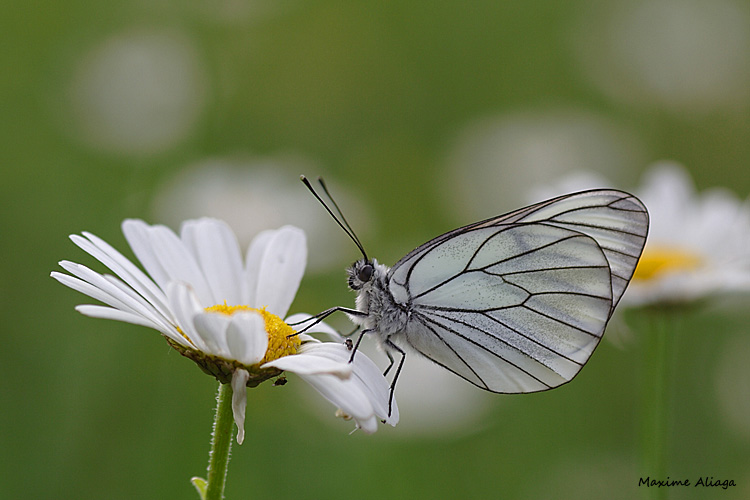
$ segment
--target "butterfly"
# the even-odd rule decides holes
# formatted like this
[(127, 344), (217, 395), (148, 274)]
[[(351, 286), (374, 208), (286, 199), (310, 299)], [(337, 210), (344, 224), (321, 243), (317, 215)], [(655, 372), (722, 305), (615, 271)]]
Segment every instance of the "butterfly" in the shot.
[(415, 248), (390, 268), (369, 257), (320, 178), (319, 182), (339, 214), (338, 219), (303, 176), (306, 185), (358, 247), (363, 256), (347, 269), (349, 287), (357, 293), (356, 308), (334, 307), (314, 316), (318, 321), (337, 311), (344, 311), (362, 330), (352, 351), (352, 359), (364, 335), (377, 336), (390, 361), (386, 375), (400, 357), (391, 386), (390, 400), (408, 352), (416, 352), (484, 390), (499, 393), (529, 393), (552, 389), (572, 380), (590, 358), (632, 277), (644, 247), (650, 221), (646, 206), (632, 194), (612, 189), (597, 189), (568, 194), (449, 231)]

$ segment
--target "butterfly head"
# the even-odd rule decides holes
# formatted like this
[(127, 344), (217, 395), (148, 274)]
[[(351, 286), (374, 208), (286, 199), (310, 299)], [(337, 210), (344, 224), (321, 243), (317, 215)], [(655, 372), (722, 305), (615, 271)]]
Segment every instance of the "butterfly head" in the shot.
[(359, 290), (372, 280), (375, 273), (376, 262), (364, 258), (357, 261), (347, 269), (349, 288), (356, 291)]

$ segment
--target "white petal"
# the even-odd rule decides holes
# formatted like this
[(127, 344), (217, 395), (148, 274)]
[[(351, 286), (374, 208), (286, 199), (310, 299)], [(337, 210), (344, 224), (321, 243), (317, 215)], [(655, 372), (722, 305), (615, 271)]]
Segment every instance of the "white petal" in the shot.
[(98, 305), (80, 305), (75, 307), (77, 311), (89, 317), (114, 320), (155, 329), (177, 343), (189, 348), (194, 348), (187, 340), (175, 330), (163, 330), (150, 323), (140, 316), (120, 310)]
[(263, 318), (259, 314), (250, 312), (242, 312), (231, 315), (231, 322), (227, 331), (226, 341), (232, 358), (246, 365), (252, 365), (261, 361), (265, 355), (268, 348), (268, 335), (265, 330), (265, 323)]
[(166, 290), (166, 286), (170, 279), (166, 271), (161, 264), (154, 251), (150, 236), (150, 226), (143, 221), (138, 219), (127, 219), (120, 225), (124, 235), (134, 254), (150, 276), (162, 290)]
[(280, 317), (285, 316), (295, 296), (303, 275), (307, 257), (306, 237), (303, 231), (292, 226), (285, 226), (271, 234), (270, 241), (266, 241), (257, 278), (255, 297), (255, 303), (249, 304), (254, 307), (261, 307), (266, 306), (268, 311)]
[(110, 307), (98, 305), (83, 304), (75, 307), (76, 311), (87, 316), (102, 319), (109, 319), (152, 328), (155, 326), (141, 316)]
[(352, 380), (342, 380), (336, 376), (327, 374), (317, 375), (299, 375), (325, 398), (335, 406), (354, 419), (365, 432), (371, 433), (376, 430), (375, 412), (368, 398)]
[[(378, 417), (395, 426), (399, 419), (398, 408), (394, 400), (391, 415), (388, 417), (388, 400), (390, 396), (390, 386), (376, 365), (362, 352), (356, 353), (353, 363), (347, 363), (352, 353), (344, 345), (331, 342), (305, 343), (297, 355), (286, 356), (263, 366), (274, 366), (280, 369), (296, 373), (309, 383), (329, 401), (356, 420), (359, 427), (365, 432), (371, 433), (376, 431)], [(343, 377), (337, 372), (343, 365), (349, 367), (352, 374), (348, 377)]]
[(674, 210), (674, 215), (670, 212), (670, 219), (679, 218), (683, 209), (692, 206), (695, 195), (695, 190), (692, 180), (686, 170), (678, 164), (671, 162), (660, 162), (653, 166), (644, 176), (643, 186), (639, 191), (639, 195), (654, 205), (663, 206), (670, 211)]
[(376, 415), (390, 425), (395, 426), (399, 420), (399, 412), (395, 397), (390, 402), (391, 407), (389, 416), (389, 400), (391, 396), (391, 389), (390, 384), (382, 374), (379, 367), (368, 357), (363, 352), (359, 351), (354, 355), (353, 366), (353, 375), (354, 381), (367, 396), (373, 406)]
[(322, 342), (320, 340), (308, 335), (304, 333), (298, 333), (300, 334), (296, 334), (300, 340), (303, 346), (304, 345), (308, 343), (318, 343)]
[(302, 345), (299, 352), (303, 355), (313, 355), (327, 358), (341, 363), (350, 364), (349, 361), (352, 353), (343, 343), (327, 342), (320, 342), (316, 343), (307, 343)]
[(747, 252), (748, 248), (746, 244), (735, 245), (731, 244), (748, 234), (748, 228), (741, 225), (741, 208), (737, 199), (730, 192), (714, 188), (704, 192), (700, 200), (696, 200), (697, 215), (695, 219), (685, 229), (690, 231), (691, 242), (696, 248), (700, 248), (707, 258), (711, 258), (715, 262), (721, 261), (725, 257)]
[(363, 420), (357, 420), (357, 424), (360, 429), (367, 434), (374, 434), (377, 430), (377, 421), (374, 416), (370, 418)]
[(190, 286), (184, 283), (174, 282), (169, 282), (166, 287), (166, 292), (170, 307), (175, 316), (175, 321), (182, 332), (194, 345), (196, 349), (208, 353), (208, 349), (200, 335), (196, 332), (193, 321), (194, 316), (203, 312), (204, 310), (198, 302), (198, 300)]
[[(352, 362), (348, 365), (352, 367), (352, 375), (349, 381), (359, 389), (368, 399), (372, 405), (376, 415), (390, 424), (395, 426), (399, 419), (398, 407), (394, 398), (391, 404), (391, 413), (389, 417), (390, 384), (382, 374), (379, 367), (362, 351), (357, 351)], [(304, 355), (314, 354), (321, 357), (326, 357), (333, 360), (350, 360), (351, 352), (342, 344), (327, 342), (323, 343), (304, 345), (300, 351)]]
[[(117, 320), (148, 327), (156, 330), (178, 342), (186, 343), (173, 324), (158, 315), (152, 315), (150, 311), (138, 307), (132, 308), (116, 297), (87, 282), (75, 277), (55, 272), (50, 275), (63, 284), (73, 289), (100, 301), (113, 307), (108, 307), (89, 305), (76, 307), (77, 310), (83, 314), (94, 317)], [(76, 266), (75, 264), (64, 262), (60, 264), (70, 264)]]
[(214, 219), (204, 218), (184, 222), (181, 229), (181, 239), (194, 256), (203, 271), (216, 303), (221, 303), (225, 301), (230, 305), (238, 305), (243, 304), (242, 283), (243, 263), (238, 242), (235, 235), (225, 222)]
[(245, 294), (242, 303), (252, 306), (256, 304), (256, 297), (258, 286), (258, 280), (263, 259), (263, 256), (276, 231), (274, 230), (265, 230), (257, 234), (253, 239), (247, 251), (245, 267), (245, 280), (246, 286), (244, 289)]
[(242, 369), (238, 369), (233, 373), (231, 383), (233, 392), (232, 399), (232, 405), (234, 420), (238, 429), (237, 440), (238, 444), (242, 444), (245, 434), (244, 425), (246, 410), (247, 393), (246, 384), (249, 378), (248, 372)]
[(171, 281), (179, 281), (190, 284), (200, 303), (205, 307), (216, 305), (221, 299), (214, 297), (201, 269), (193, 256), (181, 240), (166, 226), (155, 225), (149, 228), (149, 235), (152, 247), (156, 257)]
[(692, 181), (684, 168), (670, 162), (664, 162), (658, 164), (647, 172), (644, 177), (644, 185), (637, 193), (649, 209), (652, 215), (649, 231), (649, 242), (652, 244), (656, 243), (681, 241), (688, 221), (692, 220), (695, 216), (694, 189)]
[(140, 315), (162, 328), (171, 328), (170, 321), (154, 309), (152, 305), (121, 282), (112, 276), (103, 276), (83, 265), (66, 261), (62, 261), (58, 264), (80, 280), (61, 274), (52, 274), (54, 278), (67, 286), (118, 309)]
[(229, 350), (226, 339), (227, 329), (231, 321), (230, 316), (219, 313), (201, 312), (193, 315), (193, 323), (196, 332), (203, 341), (209, 354), (219, 356), (225, 359), (230, 359)]
[[(330, 374), (345, 380), (350, 377), (352, 371), (352, 367), (348, 362), (315, 353), (308, 353), (285, 356), (264, 364), (261, 368), (270, 367), (275, 367), (284, 371), (288, 371), (302, 375)], [(346, 346), (340, 346), (346, 350)]]
[(134, 290), (114, 276), (108, 275), (103, 275), (104, 279), (115, 287), (124, 295), (129, 297), (141, 307), (134, 312), (145, 315), (149, 319), (161, 325), (165, 328), (175, 330), (174, 317), (166, 303), (166, 295), (164, 295), (165, 310), (165, 314), (155, 308), (152, 302), (137, 294)]
[(71, 234), (71, 238), (75, 244), (104, 264), (141, 296), (150, 303), (163, 316), (169, 316), (164, 292), (144, 273), (128, 259), (105, 241), (90, 233), (83, 231), (83, 238)]
[[(59, 264), (76, 276), (71, 276), (57, 272), (52, 272), (51, 277), (72, 289), (118, 309), (131, 310), (119, 297), (119, 293), (116, 297), (92, 284), (88, 280), (80, 279), (78, 276), (82, 274), (76, 268), (81, 265), (69, 262), (63, 261)], [(74, 268), (75, 271), (69, 270)]]

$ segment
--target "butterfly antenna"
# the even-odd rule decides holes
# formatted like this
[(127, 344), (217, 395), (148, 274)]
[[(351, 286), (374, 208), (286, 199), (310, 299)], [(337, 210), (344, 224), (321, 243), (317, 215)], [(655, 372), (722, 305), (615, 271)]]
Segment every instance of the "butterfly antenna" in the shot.
[(362, 252), (364, 257), (367, 259), (367, 257), (360, 239), (358, 237), (345, 217), (343, 213), (339, 207), (337, 203), (330, 193), (324, 181), (321, 177), (318, 177), (318, 181), (328, 198), (331, 202), (336, 210), (341, 220), (348, 229), (351, 236), (354, 240), (358, 247)]
[(370, 261), (359, 239), (351, 228), (337, 204), (330, 194), (325, 184), (321, 178), (317, 178), (323, 190), (335, 208), (337, 213), (334, 213), (328, 205), (315, 190), (307, 178), (301, 174), (300, 179), (314, 196), (321, 204), (335, 221), (356, 245), (362, 254), (366, 261)]

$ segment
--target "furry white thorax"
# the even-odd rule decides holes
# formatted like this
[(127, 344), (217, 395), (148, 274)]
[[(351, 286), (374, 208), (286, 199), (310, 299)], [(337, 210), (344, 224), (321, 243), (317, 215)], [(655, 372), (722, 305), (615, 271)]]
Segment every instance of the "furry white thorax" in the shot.
[[(360, 311), (367, 313), (367, 316), (349, 316), (353, 321), (362, 326), (364, 330), (371, 330), (376, 333), (382, 342), (391, 337), (404, 331), (408, 321), (408, 314), (404, 306), (396, 303), (388, 287), (387, 277), (390, 267), (379, 263), (374, 258), (371, 262), (374, 271), (370, 280), (366, 282), (355, 280), (360, 287), (357, 291), (356, 308)], [(356, 277), (359, 269), (368, 263), (361, 259), (349, 268), (349, 275)]]

